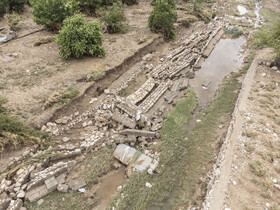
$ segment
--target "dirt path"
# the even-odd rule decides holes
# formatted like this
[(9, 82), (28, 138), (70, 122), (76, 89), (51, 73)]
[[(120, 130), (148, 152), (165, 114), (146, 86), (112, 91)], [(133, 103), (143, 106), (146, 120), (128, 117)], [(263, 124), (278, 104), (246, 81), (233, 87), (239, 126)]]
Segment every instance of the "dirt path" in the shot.
[(235, 155), (237, 154), (236, 147), (239, 137), (242, 133), (242, 127), (244, 123), (244, 115), (248, 110), (248, 98), (250, 97), (250, 93), (252, 89), (257, 68), (262, 57), (265, 52), (260, 52), (254, 60), (247, 73), (243, 81), (242, 87), (233, 115), (232, 121), (228, 130), (228, 133), (221, 151), (217, 162), (217, 166), (215, 170), (214, 183), (209, 193), (205, 203), (204, 209), (211, 209), (215, 210), (220, 209), (224, 209), (224, 204), (226, 197), (227, 190), (229, 185), (232, 171), (232, 163)]

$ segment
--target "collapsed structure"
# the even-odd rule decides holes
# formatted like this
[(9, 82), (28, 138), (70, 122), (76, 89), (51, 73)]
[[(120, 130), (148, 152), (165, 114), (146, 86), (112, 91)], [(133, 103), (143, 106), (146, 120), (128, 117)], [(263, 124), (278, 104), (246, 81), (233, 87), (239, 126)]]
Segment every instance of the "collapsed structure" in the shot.
[[(180, 45), (164, 58), (161, 58), (161, 63), (156, 67), (146, 62), (153, 59), (153, 54), (146, 55), (141, 62), (136, 65), (137, 68), (131, 76), (116, 89), (107, 89), (101, 97), (84, 113), (77, 112), (69, 116), (64, 116), (54, 122), (48, 122), (41, 130), (47, 132), (54, 136), (61, 137), (60, 143), (53, 148), (41, 151), (35, 146), (20, 157), (12, 159), (10, 165), (2, 174), (0, 178), (0, 209), (19, 209), (25, 200), (32, 202), (37, 200), (55, 190), (66, 192), (70, 190), (77, 190), (86, 184), (80, 180), (66, 183), (65, 178), (67, 174), (76, 164), (74, 158), (87, 151), (106, 145), (112, 145), (117, 148), (113, 155), (124, 164), (128, 165), (132, 163), (135, 170), (147, 170), (149, 174), (153, 173), (159, 162), (159, 153), (146, 149), (153, 145), (153, 139), (160, 139), (161, 124), (163, 120), (161, 116), (168, 105), (172, 103), (175, 98), (183, 95), (182, 90), (187, 88), (189, 78), (193, 77), (194, 69), (199, 67), (203, 61), (211, 52), (223, 33), (221, 22), (211, 22), (204, 29), (189, 36), (187, 35), (179, 40)], [(137, 76), (146, 71), (146, 80), (135, 92), (123, 98), (120, 93), (131, 85)], [(83, 129), (78, 139), (70, 139), (66, 137), (67, 131), (75, 128)], [(142, 154), (136, 151), (135, 146), (142, 148), (146, 153)], [(41, 162), (25, 161), (38, 158)], [(137, 154), (136, 161), (131, 160)]]

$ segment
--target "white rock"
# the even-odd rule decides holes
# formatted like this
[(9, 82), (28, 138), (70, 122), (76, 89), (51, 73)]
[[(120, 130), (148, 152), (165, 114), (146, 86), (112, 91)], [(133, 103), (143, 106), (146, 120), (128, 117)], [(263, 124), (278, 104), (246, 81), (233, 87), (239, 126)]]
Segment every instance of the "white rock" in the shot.
[(260, 74), (264, 77), (266, 76), (266, 73), (264, 73)]
[(236, 181), (233, 180), (232, 182), (234, 186), (235, 185), (236, 186), (237, 185)]
[(145, 186), (149, 188), (153, 187), (151, 186), (153, 185), (148, 182), (146, 182)]
[(201, 122), (201, 120), (199, 119), (197, 119), (196, 122)]
[(45, 200), (41, 199), (37, 201), (38, 206), (40, 206), (44, 201)]
[(67, 142), (71, 139), (70, 138), (66, 137), (63, 137), (63, 142)]
[(117, 192), (121, 191), (123, 187), (122, 185), (121, 185), (117, 187)]
[(271, 69), (277, 71), (279, 69), (275, 66), (271, 67)]
[(25, 192), (22, 190), (20, 190), (17, 195), (17, 198), (24, 198), (25, 196)]

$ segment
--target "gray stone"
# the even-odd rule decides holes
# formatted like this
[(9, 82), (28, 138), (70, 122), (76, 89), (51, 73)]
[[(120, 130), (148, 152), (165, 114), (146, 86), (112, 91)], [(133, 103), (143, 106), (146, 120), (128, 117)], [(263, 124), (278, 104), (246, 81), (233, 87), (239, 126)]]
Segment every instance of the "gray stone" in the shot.
[(52, 191), (56, 189), (58, 184), (58, 183), (54, 176), (51, 177), (43, 182), (46, 184), (46, 185), (48, 189), (48, 190)]
[(72, 180), (69, 182), (69, 188), (70, 186), (71, 190), (76, 191), (80, 188), (84, 187), (85, 185), (86, 187), (86, 183), (85, 180), (81, 178), (76, 178), (78, 179)]
[(23, 204), (23, 203), (21, 199), (16, 199), (18, 200), (12, 200), (9, 205), (7, 209), (8, 210), (20, 210)]
[(42, 199), (41, 199), (37, 201), (38, 206), (41, 206), (39, 205), (43, 204), (44, 200)]
[(279, 69), (275, 66), (271, 67), (272, 70), (277, 71)]
[(155, 132), (140, 130), (131, 129), (128, 129), (118, 132), (123, 135), (130, 135), (139, 136), (143, 136), (148, 138), (152, 138), (155, 137)]
[(57, 190), (60, 192), (68, 192), (69, 186), (65, 184), (60, 184), (57, 186)]
[(58, 184), (62, 184), (65, 183), (66, 174), (62, 174), (57, 177), (56, 178), (56, 179), (58, 183)]
[(18, 198), (24, 198), (25, 196), (25, 192), (22, 190), (18, 192), (17, 197)]
[(133, 128), (131, 129), (135, 128), (136, 124), (135, 121), (129, 118), (124, 116), (125, 115), (121, 115), (117, 113), (114, 113), (112, 116), (112, 120), (116, 121), (116, 122), (120, 123), (129, 128)]

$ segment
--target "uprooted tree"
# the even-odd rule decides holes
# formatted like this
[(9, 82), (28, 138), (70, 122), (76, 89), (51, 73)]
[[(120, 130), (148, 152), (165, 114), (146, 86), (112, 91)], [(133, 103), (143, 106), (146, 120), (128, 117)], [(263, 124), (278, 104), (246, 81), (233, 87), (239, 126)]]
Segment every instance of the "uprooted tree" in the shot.
[(50, 30), (58, 30), (60, 29), (64, 19), (75, 14), (75, 13), (79, 12), (79, 4), (77, 1), (71, 0), (31, 0), (33, 19), (35, 23), (39, 24), (44, 25)]
[(80, 58), (84, 55), (89, 55), (93, 57), (105, 57), (105, 51), (102, 45), (103, 39), (102, 30), (99, 22), (87, 22), (82, 14), (77, 14), (73, 16), (65, 19), (63, 23), (63, 26), (56, 38), (56, 42), (59, 46), (60, 53), (61, 57), (66, 59), (72, 57)]
[(174, 8), (170, 2), (171, 1), (165, 0), (157, 0), (155, 4), (154, 8), (149, 17), (149, 25), (150, 29), (154, 32), (159, 32), (163, 34), (166, 38), (170, 39), (174, 39), (176, 36), (176, 31), (174, 25), (174, 24), (177, 20), (177, 14), (174, 9)]

